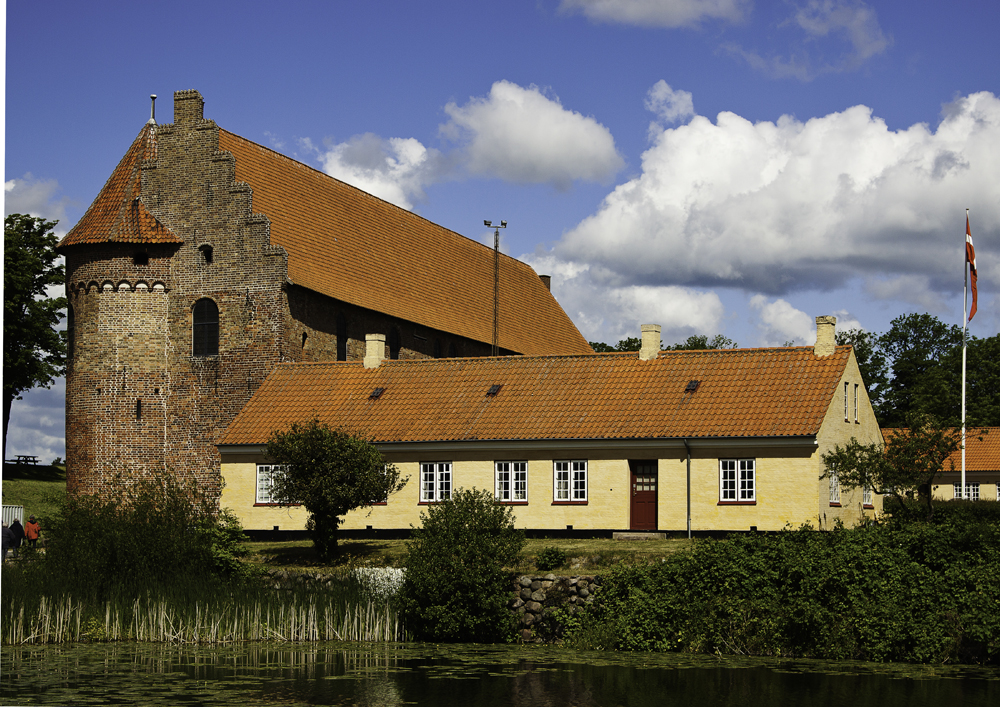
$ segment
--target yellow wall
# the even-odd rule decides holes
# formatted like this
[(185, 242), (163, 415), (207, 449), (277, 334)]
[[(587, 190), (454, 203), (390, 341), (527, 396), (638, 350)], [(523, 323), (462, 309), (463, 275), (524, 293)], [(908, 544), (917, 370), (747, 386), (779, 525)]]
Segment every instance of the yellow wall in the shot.
[[(816, 460), (816, 485), (818, 502), (811, 523), (822, 529), (830, 529), (838, 518), (846, 525), (853, 526), (865, 517), (871, 517), (882, 512), (882, 497), (872, 493), (873, 509), (867, 510), (862, 507), (862, 489), (849, 490), (840, 487), (840, 507), (831, 504), (829, 480), (818, 476), (825, 471), (821, 454), (832, 451), (836, 445), (845, 446), (853, 437), (863, 444), (882, 443), (883, 439), (862, 379), (853, 350), (834, 394), (818, 436)], [(845, 381), (849, 387), (847, 418), (845, 421), (844, 388)], [(856, 415), (853, 394), (854, 385), (858, 385), (858, 402)]]

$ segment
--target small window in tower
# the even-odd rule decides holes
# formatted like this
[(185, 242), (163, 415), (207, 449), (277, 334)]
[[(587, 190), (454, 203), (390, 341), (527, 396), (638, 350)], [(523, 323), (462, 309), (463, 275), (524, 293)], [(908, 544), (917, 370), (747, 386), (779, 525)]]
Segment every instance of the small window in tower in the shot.
[(204, 264), (213, 264), (213, 247), (208, 244), (204, 244), (199, 246), (199, 250), (201, 257), (201, 262)]
[(219, 354), (219, 314), (218, 307), (214, 301), (204, 297), (195, 303), (193, 311), (193, 346), (192, 351), (194, 356), (214, 356)]
[(136, 400), (135, 414), (136, 420), (142, 420), (142, 402), (141, 398)]
[(308, 338), (308, 333), (306, 332), (302, 332), (301, 341), (301, 347), (304, 351), (306, 348), (306, 346)]
[(392, 327), (389, 334), (389, 351), (390, 355), (389, 358), (398, 361), (401, 347), (401, 335), (398, 327)]
[(348, 341), (347, 322), (346, 316), (341, 313), (336, 316), (337, 361), (347, 361), (347, 345)]
[(133, 255), (133, 264), (137, 266), (147, 266), (149, 263), (149, 256), (147, 252), (138, 252)]

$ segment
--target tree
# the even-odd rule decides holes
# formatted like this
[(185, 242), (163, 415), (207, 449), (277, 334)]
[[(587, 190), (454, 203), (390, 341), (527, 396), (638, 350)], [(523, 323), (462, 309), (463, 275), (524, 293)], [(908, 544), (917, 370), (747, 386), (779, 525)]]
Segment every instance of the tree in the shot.
[(853, 347), (856, 359), (870, 400), (873, 406), (877, 411), (888, 386), (889, 382), (885, 355), (879, 344), (879, 338), (877, 334), (859, 329), (852, 329), (836, 332), (835, 338), (838, 345), (849, 345)]
[(52, 230), (58, 222), (21, 214), (11, 214), (5, 218), (4, 241), (4, 286), (3, 451), (6, 458), (6, 442), (12, 402), (25, 391), (38, 386), (47, 387), (65, 371), (66, 342), (56, 328), (67, 305), (66, 297), (47, 297), (47, 287), (65, 283), (64, 265), (55, 265), (58, 255), (55, 250), (57, 239)]
[(399, 469), (386, 461), (377, 447), (361, 436), (341, 429), (333, 429), (316, 419), (304, 424), (295, 423), (285, 432), (275, 431), (268, 440), (265, 456), (273, 463), (283, 465), (283, 471), (272, 477), (271, 498), (281, 505), (303, 504), (309, 514), (307, 527), (319, 555), (325, 562), (335, 557), (337, 546), (337, 530), (343, 516), (350, 511), (382, 502), (405, 486), (409, 478), (401, 478)]
[(515, 529), (513, 510), (496, 502), (491, 491), (458, 489), (450, 500), (428, 507), (427, 513), (421, 513), (422, 527), (413, 529), (413, 538), (407, 545), (406, 574), (400, 598), (409, 625), (419, 640), (491, 642), (510, 638), (515, 625), (507, 606), (510, 596), (510, 577), (507, 569), (516, 566), (525, 542), (524, 532)]
[(667, 350), (673, 350), (677, 351), (686, 350), (704, 350), (733, 349), (738, 348), (738, 344), (734, 341), (720, 334), (716, 334), (711, 340), (705, 335), (691, 335), (685, 342), (666, 347)]
[(912, 415), (908, 427), (898, 428), (886, 435), (884, 447), (877, 443), (861, 444), (854, 437), (844, 448), (837, 444), (833, 451), (823, 454), (822, 459), (826, 470), (821, 479), (835, 475), (841, 486), (849, 489), (868, 488), (878, 494), (894, 496), (900, 509), (905, 508), (905, 498), (916, 493), (926, 504), (926, 520), (933, 517), (932, 489), (935, 479), (940, 475), (949, 456), (960, 447), (960, 430), (939, 426), (930, 416)]

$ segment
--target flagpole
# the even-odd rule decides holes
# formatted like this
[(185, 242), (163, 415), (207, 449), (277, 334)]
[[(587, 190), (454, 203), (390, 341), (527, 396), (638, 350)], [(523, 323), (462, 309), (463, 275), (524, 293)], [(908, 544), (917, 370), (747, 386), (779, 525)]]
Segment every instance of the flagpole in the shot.
[(967, 496), (966, 475), (966, 379), (968, 304), (967, 300), (968, 294), (968, 274), (969, 270), (967, 236), (969, 229), (969, 211), (967, 207), (967, 227), (966, 242), (963, 249), (963, 272), (964, 276), (963, 299), (963, 340), (962, 363), (962, 409), (961, 420), (962, 424), (961, 439), (961, 496), (964, 500)]

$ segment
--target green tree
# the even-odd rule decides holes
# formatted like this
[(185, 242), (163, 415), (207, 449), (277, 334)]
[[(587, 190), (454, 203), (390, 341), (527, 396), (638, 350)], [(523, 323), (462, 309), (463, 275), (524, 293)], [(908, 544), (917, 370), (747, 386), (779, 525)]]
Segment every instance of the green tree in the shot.
[(294, 423), (288, 431), (275, 431), (269, 439), (265, 455), (271, 462), (285, 466), (283, 473), (275, 474), (272, 479), (271, 497), (275, 502), (286, 505), (302, 504), (309, 513), (307, 528), (319, 555), (325, 562), (335, 557), (337, 546), (337, 532), (342, 517), (350, 511), (382, 502), (405, 486), (409, 478), (402, 478), (397, 467), (386, 461), (376, 446), (361, 436), (341, 429), (333, 429), (314, 419), (305, 424)]
[(836, 445), (833, 450), (822, 455), (825, 470), (821, 478), (836, 476), (842, 488), (854, 489), (867, 487), (876, 493), (895, 497), (899, 509), (905, 508), (905, 499), (916, 493), (926, 504), (926, 520), (933, 517), (932, 488), (950, 455), (958, 449), (960, 444), (960, 431), (954, 428), (940, 426), (932, 418), (922, 415), (911, 415), (908, 426), (894, 429), (886, 438), (884, 446), (878, 443), (862, 444), (854, 438), (845, 446)]
[(877, 412), (889, 384), (889, 380), (885, 355), (879, 343), (879, 338), (877, 334), (859, 329), (852, 329), (844, 331), (837, 331), (835, 336), (837, 345), (852, 345), (870, 401)]
[(20, 214), (11, 214), (5, 218), (4, 241), (4, 287), (3, 450), (6, 457), (6, 442), (12, 402), (25, 391), (38, 386), (48, 387), (53, 380), (64, 373), (66, 346), (63, 336), (55, 329), (68, 305), (65, 297), (48, 298), (46, 290), (48, 286), (65, 284), (64, 265), (55, 265), (58, 255), (55, 250), (57, 240), (53, 230), (57, 222)]
[(731, 339), (720, 334), (718, 334), (710, 339), (705, 335), (691, 335), (685, 342), (666, 347), (669, 350), (707, 350), (730, 349), (738, 348), (738, 344)]
[(892, 320), (890, 330), (878, 338), (878, 347), (891, 371), (891, 378), (876, 410), (876, 414), (882, 427), (902, 427), (911, 414), (931, 415), (946, 423), (956, 423), (960, 417), (960, 380), (956, 388), (955, 372), (942, 364), (943, 359), (958, 347), (960, 357), (962, 341), (962, 329), (955, 325), (946, 325), (934, 316), (925, 313), (903, 315)]
[(516, 566), (525, 542), (524, 532), (515, 528), (512, 508), (498, 504), (490, 491), (458, 489), (450, 500), (431, 506), (421, 516), (422, 527), (413, 529), (413, 536), (407, 547), (406, 574), (400, 597), (408, 625), (419, 640), (492, 642), (509, 639), (513, 635), (514, 623), (507, 606), (510, 596), (510, 577), (508, 569)]

